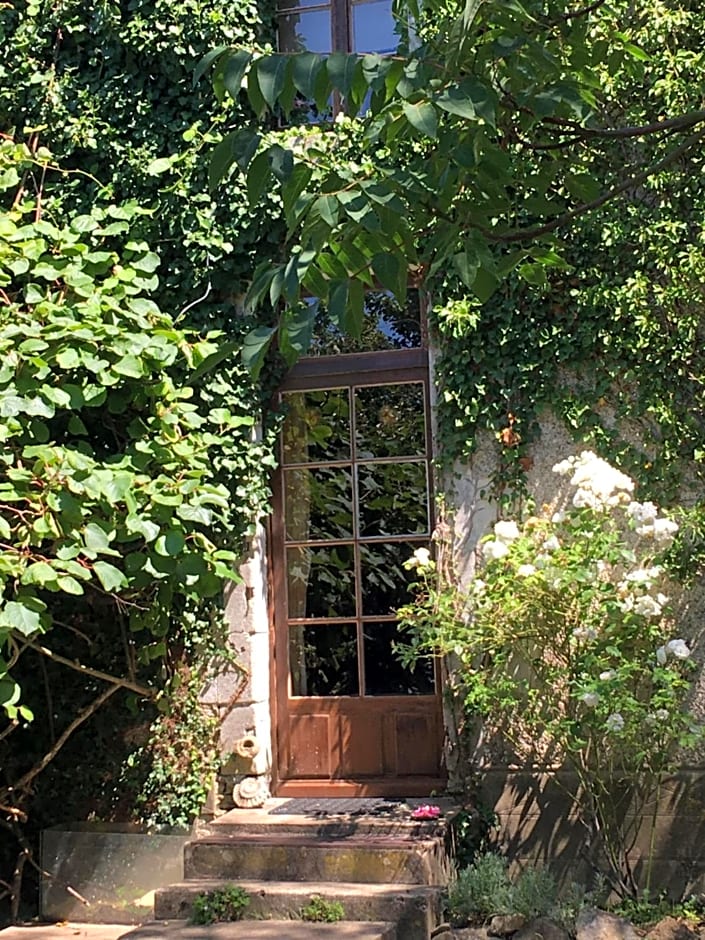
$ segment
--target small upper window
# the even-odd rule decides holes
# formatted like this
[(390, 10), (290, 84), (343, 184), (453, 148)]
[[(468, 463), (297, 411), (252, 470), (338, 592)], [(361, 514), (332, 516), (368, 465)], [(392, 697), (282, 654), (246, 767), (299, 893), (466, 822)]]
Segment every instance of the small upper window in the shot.
[(279, 0), (279, 44), (281, 52), (296, 52), (307, 51), (325, 54), (333, 51), (390, 54), (396, 51), (399, 40), (392, 11), (392, 0), (331, 0), (327, 3), (314, 0)]

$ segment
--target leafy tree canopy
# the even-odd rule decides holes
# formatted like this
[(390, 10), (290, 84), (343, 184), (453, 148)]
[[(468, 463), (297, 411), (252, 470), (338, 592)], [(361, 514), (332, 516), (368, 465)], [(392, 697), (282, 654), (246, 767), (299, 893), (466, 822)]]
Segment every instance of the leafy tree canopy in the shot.
[[(266, 299), (285, 310), (276, 324), (261, 326), (251, 334), (244, 356), (256, 373), (273, 338), (292, 360), (307, 343), (314, 312), (298, 303), (304, 293), (320, 297), (336, 325), (355, 334), (361, 330), (364, 289), (379, 284), (403, 300), (410, 273), (433, 287), (448, 281), (449, 272), (481, 302), (488, 299), (511, 270), (527, 283), (543, 288), (549, 272), (570, 270), (561, 236), (577, 220), (622, 195), (632, 196), (651, 178), (669, 168), (683, 170), (705, 136), (701, 47), (678, 49), (676, 80), (689, 90), (673, 111), (656, 50), (647, 51), (633, 36), (665, 14), (652, 4), (598, 1), (582, 7), (559, 0), (434, 2), (421, 6), (412, 0), (397, 5), (401, 39), (399, 55), (262, 54), (241, 48), (217, 48), (201, 61), (198, 76), (212, 66), (215, 91), (239, 101), (245, 94), (258, 118), (278, 114), (297, 127), (269, 135), (241, 125), (225, 137), (214, 153), (210, 179), (214, 184), (235, 169), (245, 174), (250, 202), (255, 206), (275, 181), (280, 185), (288, 229), (288, 257), (260, 265), (248, 297), (254, 306)], [(343, 109), (334, 121), (302, 122), (298, 115), (330, 111), (331, 101)], [(340, 147), (341, 130), (346, 126), (350, 147)], [(417, 23), (413, 38), (402, 24)], [(625, 83), (631, 89), (628, 103), (622, 98)]]

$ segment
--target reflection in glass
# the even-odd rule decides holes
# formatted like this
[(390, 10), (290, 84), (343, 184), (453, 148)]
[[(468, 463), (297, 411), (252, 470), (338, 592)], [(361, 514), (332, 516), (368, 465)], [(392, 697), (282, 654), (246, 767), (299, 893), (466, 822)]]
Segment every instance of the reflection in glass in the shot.
[(356, 612), (353, 546), (347, 545), (328, 545), (323, 547), (294, 547), (287, 549), (287, 589), (289, 618), (325, 617), (329, 618), (354, 617)]
[(330, 461), (350, 458), (350, 410), (348, 389), (330, 389), (328, 390), (288, 393), (282, 397), (288, 411), (283, 430), (283, 460), (285, 464)]
[(364, 536), (426, 534), (429, 530), (429, 513), (427, 493), (426, 467), (424, 462), (402, 462), (404, 463), (363, 464), (358, 467), (360, 534)]
[(312, 626), (295, 626), (290, 628), (289, 641), (289, 657), (293, 696), (359, 695), (356, 626), (349, 624), (327, 624)]
[(423, 385), (418, 383), (372, 386), (355, 389), (356, 458), (377, 457), (424, 456), (425, 451), (425, 426)]
[(393, 543), (375, 543), (362, 543), (360, 547), (362, 611), (363, 616), (388, 615), (411, 600), (407, 586), (418, 578), (416, 572), (403, 567), (405, 561), (410, 558), (420, 543), (397, 542)]
[(363, 624), (365, 680), (365, 695), (384, 695), (405, 694), (430, 695), (434, 694), (433, 663), (429, 660), (420, 660), (413, 671), (401, 664), (398, 654), (394, 650), (394, 642), (403, 642), (404, 638), (398, 634), (396, 622), (391, 621)]
[(279, 47), (282, 52), (291, 52), (296, 53), (306, 51), (317, 53), (328, 53), (331, 48), (331, 18), (329, 9), (320, 9), (302, 12), (297, 11), (284, 14), (279, 16)]
[(359, 3), (353, 3), (352, 7), (353, 33), (353, 49), (359, 53), (376, 52), (382, 54), (390, 54), (396, 52), (399, 42), (399, 37), (395, 30), (395, 23), (392, 13), (392, 5), (391, 0), (371, 0), (371, 2)]
[(350, 353), (421, 347), (421, 321), (418, 291), (409, 291), (406, 304), (403, 308), (387, 292), (376, 292), (365, 294), (365, 315), (361, 337), (355, 338), (338, 330), (329, 320), (326, 312), (321, 308), (317, 317), (311, 347), (306, 355), (313, 356), (324, 356)]
[(285, 470), (285, 515), (287, 540), (292, 541), (349, 538), (353, 536), (352, 491), (351, 471), (349, 467), (301, 469)]

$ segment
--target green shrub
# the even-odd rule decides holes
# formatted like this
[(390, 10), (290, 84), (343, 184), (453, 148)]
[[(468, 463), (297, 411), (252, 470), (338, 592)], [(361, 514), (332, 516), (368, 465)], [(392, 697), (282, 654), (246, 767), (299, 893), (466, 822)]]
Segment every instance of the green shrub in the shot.
[(199, 895), (194, 899), (191, 920), (192, 924), (209, 924), (217, 922), (234, 921), (242, 919), (245, 910), (250, 903), (250, 896), (244, 889), (235, 885), (228, 885)]
[(496, 914), (512, 913), (512, 886), (507, 873), (507, 862), (496, 854), (488, 854), (479, 857), (473, 865), (460, 871), (449, 887), (448, 904), (451, 920), (455, 923), (464, 923), (475, 920), (484, 920)]
[(308, 904), (301, 908), (300, 913), (302, 920), (309, 922), (316, 922), (335, 923), (341, 921), (345, 915), (344, 907), (340, 902), (327, 900), (317, 895), (313, 895)]
[(525, 868), (513, 882), (508, 875), (506, 860), (495, 854), (490, 853), (479, 857), (473, 865), (460, 871), (449, 887), (447, 902), (450, 921), (457, 925), (489, 920), (493, 915), (520, 914), (527, 918), (547, 917), (561, 925), (570, 932), (574, 929), (577, 917), (581, 910), (595, 899), (581, 886), (574, 883), (560, 893), (555, 878), (548, 870), (541, 868)]

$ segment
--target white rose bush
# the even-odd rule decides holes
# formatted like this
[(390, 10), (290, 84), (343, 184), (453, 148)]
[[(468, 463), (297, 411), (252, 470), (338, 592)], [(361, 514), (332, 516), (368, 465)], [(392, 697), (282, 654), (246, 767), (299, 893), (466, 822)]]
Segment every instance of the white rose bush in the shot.
[[(408, 563), (418, 574), (414, 601), (399, 612), (410, 641), (403, 654), (409, 663), (421, 656), (453, 656), (455, 685), (463, 698), (466, 717), (483, 719), (487, 729), (500, 735), (512, 752), (512, 760), (527, 766), (571, 770), (578, 786), (567, 788), (587, 833), (586, 852), (622, 898), (650, 889), (656, 820), (654, 810), (664, 776), (675, 769), (684, 749), (692, 746), (702, 733), (686, 706), (695, 671), (691, 640), (680, 633), (668, 603), (676, 586), (669, 581), (665, 559), (679, 526), (652, 503), (634, 500), (635, 481), (588, 451), (557, 464), (553, 470), (570, 484), (564, 508), (548, 507), (521, 522), (501, 520), (481, 544), (477, 575), (465, 589), (459, 586), (449, 563), (450, 547), (443, 539), (435, 560), (418, 552)], [(650, 855), (634, 868), (634, 848), (639, 831), (649, 833)]]

